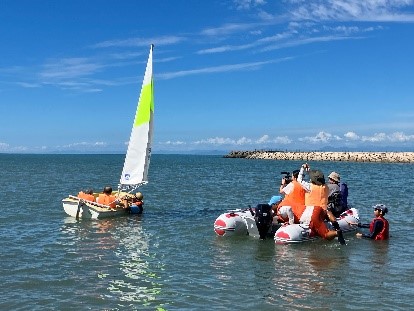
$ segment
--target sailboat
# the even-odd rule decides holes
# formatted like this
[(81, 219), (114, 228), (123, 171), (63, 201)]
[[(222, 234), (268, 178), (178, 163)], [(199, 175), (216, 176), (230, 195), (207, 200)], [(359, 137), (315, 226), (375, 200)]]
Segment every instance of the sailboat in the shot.
[(83, 218), (98, 219), (125, 215), (129, 211), (117, 201), (119, 200), (139, 187), (148, 183), (148, 171), (150, 162), (153, 133), (154, 95), (153, 94), (153, 69), (152, 62), (154, 45), (151, 45), (140, 95), (131, 133), (123, 168), (118, 186), (118, 190), (111, 194), (117, 198), (115, 207), (95, 202), (100, 193), (93, 193), (94, 201), (86, 200), (77, 196), (71, 195), (62, 200), (64, 211), (69, 215), (78, 219)]

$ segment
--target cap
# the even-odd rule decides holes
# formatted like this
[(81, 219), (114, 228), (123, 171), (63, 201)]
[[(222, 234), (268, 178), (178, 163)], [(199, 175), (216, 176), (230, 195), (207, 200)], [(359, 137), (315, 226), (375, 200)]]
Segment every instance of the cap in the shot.
[(339, 183), (340, 181), (340, 176), (339, 174), (335, 172), (331, 172), (328, 177), (330, 179), (334, 180), (334, 181)]
[(308, 172), (310, 173), (309, 174), (311, 182), (317, 185), (324, 185), (325, 183), (324, 173), (319, 170), (312, 170)]
[(269, 205), (273, 205), (280, 202), (282, 199), (283, 198), (279, 195), (274, 195), (276, 196), (272, 196), (268, 204)]

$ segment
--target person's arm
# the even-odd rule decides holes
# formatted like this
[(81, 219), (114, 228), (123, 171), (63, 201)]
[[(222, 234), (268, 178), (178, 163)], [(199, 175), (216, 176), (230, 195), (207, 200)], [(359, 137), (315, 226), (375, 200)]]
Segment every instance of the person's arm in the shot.
[(383, 227), (383, 222), (378, 220), (375, 220), (374, 225), (373, 231), (368, 234), (362, 234), (361, 237), (366, 238), (375, 239), (376, 236), (382, 231)]
[(290, 184), (286, 185), (283, 183), (284, 182), (284, 178), (283, 177), (282, 182), (282, 183), (280, 187), (280, 193), (283, 194), (287, 194), (291, 193), (291, 192), (293, 188), (293, 183), (288, 183)]
[(300, 183), (305, 190), (305, 191), (310, 192), (310, 183), (307, 182), (303, 180), (304, 171), (305, 169), (303, 165), (302, 165), (300, 169), (300, 172), (299, 172), (297, 181)]

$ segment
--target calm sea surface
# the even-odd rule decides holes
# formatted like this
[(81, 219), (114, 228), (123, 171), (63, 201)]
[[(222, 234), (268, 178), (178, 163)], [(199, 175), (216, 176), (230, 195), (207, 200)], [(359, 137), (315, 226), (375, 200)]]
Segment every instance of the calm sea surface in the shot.
[(261, 241), (248, 237), (228, 239), (217, 237), (213, 230), (214, 220), (226, 210), (265, 202), (278, 191), (282, 171), (297, 169), (301, 162), (234, 159), (226, 159), (219, 156), (152, 155), (149, 184), (141, 188), (146, 203), (143, 217), (126, 217), (96, 221), (76, 220), (64, 214), (61, 199), (86, 187), (93, 187), (96, 191), (108, 184), (116, 188), (124, 159), (122, 155), (0, 155), (0, 184), (2, 191), (0, 203), (0, 310), (410, 310), (414, 304), (414, 234), (413, 204), (414, 164), (311, 162), (311, 167), (322, 169), (326, 175), (333, 170), (338, 171), (349, 186), (351, 204), (359, 209), (362, 222), (369, 222), (373, 218), (372, 204), (381, 203), (388, 205), (391, 236), (389, 242), (376, 242), (347, 235), (347, 246), (341, 246), (335, 241), (319, 241), (298, 245), (275, 245), (272, 239)]

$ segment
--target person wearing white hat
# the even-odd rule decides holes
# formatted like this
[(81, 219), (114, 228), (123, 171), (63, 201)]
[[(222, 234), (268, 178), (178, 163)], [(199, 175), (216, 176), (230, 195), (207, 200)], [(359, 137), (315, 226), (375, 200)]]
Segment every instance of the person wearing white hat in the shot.
[(340, 177), (339, 173), (332, 171), (328, 176), (328, 181), (327, 185), (329, 190), (328, 205), (328, 209), (333, 213), (335, 217), (339, 217), (344, 211), (348, 209), (347, 202), (348, 192), (348, 188), (346, 183), (340, 183)]
[(340, 175), (337, 173), (333, 171), (328, 176), (328, 181), (329, 181), (327, 185), (329, 189), (329, 195), (330, 195), (336, 191), (340, 191), (340, 185), (339, 187), (340, 179)]

